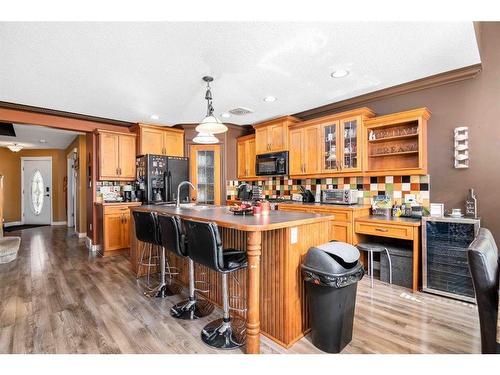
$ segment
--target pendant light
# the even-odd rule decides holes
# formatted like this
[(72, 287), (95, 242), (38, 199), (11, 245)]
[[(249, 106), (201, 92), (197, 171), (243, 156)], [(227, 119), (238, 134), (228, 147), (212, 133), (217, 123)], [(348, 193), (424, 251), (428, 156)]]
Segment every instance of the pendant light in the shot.
[(207, 115), (200, 123), (196, 128), (196, 131), (201, 134), (202, 133), (207, 133), (211, 135), (216, 134), (223, 133), (227, 131), (228, 129), (217, 117), (213, 115), (214, 109), (212, 105), (212, 96), (211, 91), (210, 84), (213, 80), (213, 78), (209, 76), (206, 76), (202, 78), (207, 84), (207, 88), (205, 98), (207, 101)]
[(193, 140), (194, 143), (203, 144), (215, 144), (219, 142), (218, 138), (216, 138), (213, 134), (207, 133), (203, 133), (201, 132), (197, 134), (197, 135)]
[(7, 147), (10, 151), (14, 152), (18, 152), (22, 150), (23, 148), (23, 146), (16, 143), (15, 143), (11, 145), (7, 145)]

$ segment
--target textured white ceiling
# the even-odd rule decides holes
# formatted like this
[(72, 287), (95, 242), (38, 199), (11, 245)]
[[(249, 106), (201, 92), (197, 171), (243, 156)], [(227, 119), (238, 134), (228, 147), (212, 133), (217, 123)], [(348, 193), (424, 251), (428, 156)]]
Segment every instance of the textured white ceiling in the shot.
[[(76, 132), (51, 128), (42, 126), (14, 124), (14, 129), (16, 133), (16, 137), (4, 136), (0, 136), (0, 147), (4, 147), (11, 144), (16, 143), (21, 145), (27, 149), (66, 149), (78, 134), (84, 134)], [(46, 140), (46, 143), (40, 143), (40, 139)]]
[[(150, 121), (151, 113), (160, 115), (159, 123), (172, 124), (198, 122), (205, 114), (204, 87), (201, 77), (208, 74), (215, 77), (212, 87), (216, 115), (241, 105), (253, 109), (255, 113), (241, 117), (233, 116), (225, 121), (241, 124), (250, 123), (286, 114), (290, 114), (424, 77), (478, 63), (480, 59), (472, 23), (379, 22), (337, 23), (199, 23), (0, 23), (0, 100), (134, 122)], [(330, 73), (337, 68), (349, 69), (350, 75), (341, 79), (330, 78)], [(279, 98), (275, 103), (263, 103), (262, 98), (268, 94)]]

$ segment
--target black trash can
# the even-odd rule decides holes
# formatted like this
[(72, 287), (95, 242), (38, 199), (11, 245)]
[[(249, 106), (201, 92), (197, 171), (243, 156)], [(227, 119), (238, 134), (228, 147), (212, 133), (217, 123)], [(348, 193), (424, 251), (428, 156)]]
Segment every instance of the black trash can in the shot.
[(360, 254), (357, 248), (346, 243), (338, 242), (333, 242), (310, 248), (301, 267), (305, 279), (311, 327), (311, 337), (314, 345), (325, 352), (338, 353), (352, 340), (352, 333), (357, 286), (357, 282), (364, 276), (364, 270), (359, 261)]

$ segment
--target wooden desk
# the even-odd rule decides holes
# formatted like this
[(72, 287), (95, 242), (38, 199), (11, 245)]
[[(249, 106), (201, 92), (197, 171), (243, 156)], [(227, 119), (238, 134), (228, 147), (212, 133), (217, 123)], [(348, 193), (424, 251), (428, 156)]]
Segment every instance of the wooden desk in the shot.
[(421, 221), (420, 219), (395, 217), (373, 216), (367, 216), (363, 217), (355, 218), (355, 232), (358, 234), (377, 236), (409, 240), (413, 242), (413, 264), (412, 289), (414, 292), (418, 290), (419, 283), (420, 269), (419, 265), (420, 259), (420, 233)]

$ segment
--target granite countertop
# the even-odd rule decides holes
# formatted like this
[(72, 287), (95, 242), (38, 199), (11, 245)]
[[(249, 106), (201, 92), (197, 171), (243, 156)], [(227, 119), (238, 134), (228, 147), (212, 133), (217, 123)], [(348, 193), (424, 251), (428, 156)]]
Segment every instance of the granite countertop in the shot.
[(204, 221), (211, 221), (215, 222), (222, 227), (232, 228), (244, 231), (264, 231), (291, 227), (320, 222), (327, 220), (334, 220), (335, 216), (331, 214), (321, 214), (272, 210), (268, 214), (252, 215), (234, 215), (227, 206), (196, 206), (176, 208), (175, 206), (142, 205), (142, 206), (133, 208), (133, 210), (144, 211), (153, 211), (159, 214), (174, 215), (183, 218)]
[[(303, 206), (333, 208), (331, 209), (340, 209), (353, 210), (369, 208), (371, 207), (371, 205), (361, 204), (346, 205), (342, 204), (330, 204), (318, 202), (307, 203), (307, 202), (287, 200), (281, 200), (277, 201), (269, 201), (273, 204), (284, 205)], [(228, 200), (231, 202), (241, 202), (237, 199), (232, 200)]]
[(94, 202), (95, 205), (110, 206), (129, 205), (138, 206), (142, 205), (142, 202), (132, 201), (127, 202), (123, 201), (121, 202)]

